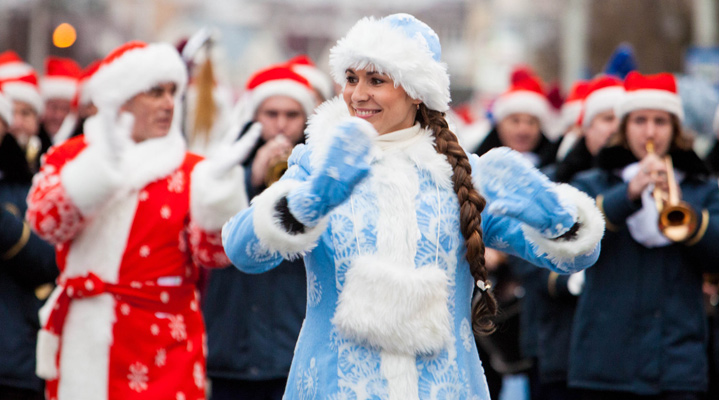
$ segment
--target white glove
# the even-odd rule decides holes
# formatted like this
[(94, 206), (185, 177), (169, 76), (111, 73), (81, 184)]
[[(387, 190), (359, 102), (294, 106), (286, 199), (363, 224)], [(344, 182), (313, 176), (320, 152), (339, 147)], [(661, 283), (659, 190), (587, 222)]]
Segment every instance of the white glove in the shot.
[(219, 150), (216, 154), (206, 160), (208, 171), (214, 178), (219, 178), (229, 172), (233, 167), (238, 165), (245, 161), (258, 141), (262, 131), (262, 124), (256, 121), (244, 135), (229, 146)]
[(109, 159), (116, 166), (119, 162), (123, 153), (135, 143), (131, 137), (134, 124), (134, 116), (127, 112), (121, 112), (118, 118), (115, 110), (100, 109), (97, 114), (87, 119), (84, 125), (85, 133), (92, 138), (92, 144), (107, 155)]
[(585, 270), (580, 271), (575, 273), (570, 276), (567, 281), (567, 288), (570, 293), (575, 296), (579, 296), (582, 293), (585, 281)]

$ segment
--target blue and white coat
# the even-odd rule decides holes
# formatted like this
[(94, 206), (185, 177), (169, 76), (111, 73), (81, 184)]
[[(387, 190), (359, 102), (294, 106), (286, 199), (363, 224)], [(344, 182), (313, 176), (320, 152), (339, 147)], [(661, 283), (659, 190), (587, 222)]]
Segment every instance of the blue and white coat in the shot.
[[(260, 274), (277, 266), (283, 258), (304, 257), (307, 277), (307, 313), (296, 348), (285, 394), (285, 399), (313, 400), (368, 399), (490, 399), (472, 332), (471, 303), (474, 284), (465, 256), (466, 249), (459, 225), (459, 204), (451, 183), (452, 169), (443, 155), (436, 153), (432, 133), (417, 126), (376, 137), (369, 177), (356, 186), (351, 196), (317, 224), (300, 234), (291, 234), (284, 230), (275, 205), (295, 187), (306, 180), (323, 159), (331, 129), (349, 113), (340, 98), (322, 105), (307, 127), (307, 145), (296, 147), (289, 161), (290, 167), (281, 180), (255, 198), (251, 207), (236, 215), (223, 227), (223, 242), (228, 256), (241, 271)], [(552, 241), (516, 220), (483, 212), (481, 220), (486, 245), (525, 258), (536, 264), (566, 274), (592, 265), (598, 257), (604, 222), (592, 199), (567, 186), (556, 189), (564, 201), (576, 203), (577, 219), (581, 226), (574, 241)], [(487, 159), (471, 156), (474, 183), (478, 189), (521, 184), (521, 177), (506, 176)], [(491, 177), (482, 173), (491, 168)]]

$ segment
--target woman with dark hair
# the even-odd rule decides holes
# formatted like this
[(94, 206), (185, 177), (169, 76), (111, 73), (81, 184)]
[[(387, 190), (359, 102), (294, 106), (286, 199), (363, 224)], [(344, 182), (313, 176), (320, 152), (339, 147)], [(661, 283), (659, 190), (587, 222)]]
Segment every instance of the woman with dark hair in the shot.
[[(260, 273), (276, 267), (283, 258), (304, 257), (307, 276), (307, 313), (295, 352), (285, 396), (294, 399), (489, 399), (472, 331), (490, 333), (496, 308), (484, 266), (484, 243), (566, 274), (590, 266), (597, 257), (604, 223), (593, 201), (571, 187), (555, 185), (510, 149), (496, 149), (483, 157), (467, 156), (448, 127), (444, 114), (449, 108), (449, 79), (436, 34), (424, 23), (405, 13), (378, 19), (362, 18), (329, 53), (333, 78), (344, 87), (342, 95), (321, 105), (308, 124), (306, 144), (295, 147), (283, 178), (254, 199), (251, 209), (237, 215), (223, 227), (223, 245), (235, 265), (244, 272)], [(472, 305), (474, 288), (480, 293)]]
[[(597, 168), (578, 175), (572, 183), (596, 199), (605, 216), (608, 231), (601, 243), (604, 250), (595, 267), (587, 271), (585, 284), (577, 305), (570, 348), (569, 385), (580, 390), (580, 399), (699, 399), (707, 389), (707, 332), (702, 293), (702, 273), (719, 271), (719, 218), (719, 188), (714, 180), (709, 180), (707, 168), (691, 149), (690, 142), (681, 130), (683, 112), (674, 77), (668, 73), (646, 76), (632, 71), (624, 82), (625, 94), (615, 106), (615, 113), (620, 122), (618, 133), (599, 154)], [(685, 238), (668, 239), (674, 235), (659, 228), (661, 201), (657, 202), (655, 195), (667, 192), (672, 172), (689, 213), (696, 213), (696, 221), (687, 223)], [(665, 155), (671, 156), (674, 171), (670, 170)]]

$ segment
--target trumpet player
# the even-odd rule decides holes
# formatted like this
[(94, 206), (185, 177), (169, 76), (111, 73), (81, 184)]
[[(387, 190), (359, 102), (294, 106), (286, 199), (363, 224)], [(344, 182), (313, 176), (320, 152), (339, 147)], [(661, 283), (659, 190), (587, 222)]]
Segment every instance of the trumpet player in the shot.
[[(306, 279), (302, 259), (293, 261), (284, 261), (278, 268), (267, 274), (253, 275), (246, 274), (235, 268), (213, 271), (209, 275), (205, 301), (203, 308), (208, 332), (208, 376), (212, 382), (211, 399), (280, 399), (283, 393), (295, 345), (304, 316), (306, 301)], [(304, 131), (307, 119), (315, 107), (314, 93), (308, 81), (285, 65), (275, 65), (256, 72), (247, 82), (245, 96), (239, 106), (240, 118), (244, 136), (259, 134), (256, 145), (244, 163), (246, 187), (249, 199), (263, 192), (269, 184), (266, 177), (273, 174), (277, 164), (285, 162), (295, 144), (304, 142)]]
[[(570, 346), (569, 386), (578, 389), (580, 399), (700, 399), (707, 388), (706, 322), (702, 297), (702, 272), (716, 272), (719, 267), (719, 189), (683, 134), (681, 127), (683, 112), (674, 77), (668, 73), (646, 76), (632, 71), (624, 82), (625, 93), (615, 105), (615, 113), (620, 122), (618, 132), (598, 155), (598, 167), (578, 175), (571, 183), (595, 198), (605, 217), (607, 230), (602, 242), (603, 251), (595, 267), (586, 271), (586, 281), (577, 305)], [(680, 239), (667, 237), (668, 230), (659, 228), (661, 211), (675, 205), (666, 200), (669, 192), (682, 194), (682, 213), (696, 215), (696, 219), (685, 223), (686, 236)]]

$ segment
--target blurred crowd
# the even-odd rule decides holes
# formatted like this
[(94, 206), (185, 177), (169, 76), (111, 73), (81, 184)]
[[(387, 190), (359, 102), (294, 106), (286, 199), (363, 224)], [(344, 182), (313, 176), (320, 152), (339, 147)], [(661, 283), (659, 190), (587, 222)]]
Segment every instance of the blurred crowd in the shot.
[[(596, 199), (608, 222), (599, 263), (586, 271), (566, 276), (533, 266), (502, 251), (502, 243), (488, 244), (485, 255), (493, 290), (501, 307), (495, 333), (475, 337), (493, 400), (508, 399), (508, 383), (520, 379), (526, 399), (633, 398), (681, 399), (665, 394), (691, 392), (708, 399), (719, 398), (719, 262), (713, 250), (719, 201), (708, 188), (718, 186), (719, 144), (715, 138), (701, 149), (692, 141), (698, 136), (719, 138), (719, 107), (713, 117), (713, 132), (693, 132), (685, 126), (689, 93), (683, 93), (679, 78), (670, 74), (642, 75), (630, 48), (620, 47), (607, 62), (605, 70), (566, 89), (550, 88), (526, 64), (513, 69), (507, 90), (482, 109), (475, 103), (457, 105), (446, 115), (465, 152), (481, 155), (501, 145), (517, 151), (554, 181), (573, 184)], [(71, 286), (57, 277), (75, 255), (42, 208), (50, 193), (43, 191), (76, 171), (47, 171), (57, 148), (80, 141), (100, 118), (90, 80), (115, 60), (109, 56), (83, 67), (68, 58), (48, 57), (43, 68), (35, 69), (10, 49), (0, 54), (0, 319), (0, 399), (53, 399), (58, 395), (57, 378), (39, 378), (37, 332), (48, 327), (37, 315), (57, 285)], [(317, 106), (341, 93), (342, 88), (305, 54), (254, 72), (242, 89), (228, 87), (216, 79), (210, 49), (212, 38), (202, 33), (173, 46), (189, 79), (172, 89), (173, 106), (169, 118), (176, 124), (188, 150), (202, 157), (243, 166), (242, 190), (248, 201), (270, 187), (284, 172), (292, 147), (305, 141), (304, 128)], [(194, 378), (204, 381), (196, 387), (213, 399), (281, 399), (311, 289), (301, 259), (287, 260), (267, 274), (250, 275), (233, 268), (202, 268), (177, 278), (199, 292), (195, 306), (202, 314), (207, 335), (193, 342), (207, 357)], [(666, 238), (655, 226), (662, 205), (646, 216), (641, 205), (653, 202), (652, 192), (665, 188), (648, 178), (641, 184), (636, 177), (653, 172), (675, 175), (682, 196), (696, 212), (687, 236), (677, 241)], [(142, 367), (112, 379), (127, 379), (136, 394), (143, 388)], [(205, 258), (193, 254), (194, 266), (225, 267), (229, 261), (218, 256)], [(200, 226), (209, 249), (221, 224)], [(86, 169), (79, 174), (80, 185), (101, 187)], [(203, 323), (186, 314), (182, 334), (191, 335), (190, 323)], [(141, 334), (118, 346), (151, 339), (158, 334)], [(152, 196), (152, 178), (139, 185)], [(65, 330), (78, 321), (68, 312)], [(137, 233), (134, 227), (123, 234), (131, 239)], [(662, 164), (669, 154), (674, 165)], [(153, 353), (155, 363), (166, 363)], [(228, 148), (239, 153), (228, 157)]]

